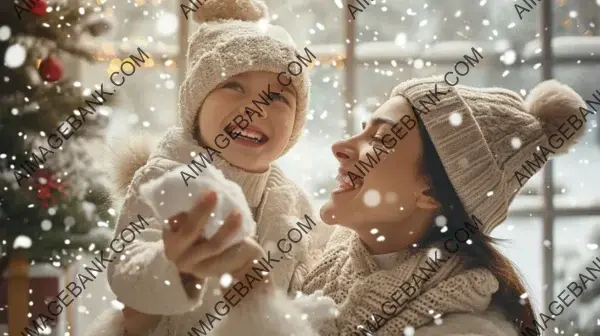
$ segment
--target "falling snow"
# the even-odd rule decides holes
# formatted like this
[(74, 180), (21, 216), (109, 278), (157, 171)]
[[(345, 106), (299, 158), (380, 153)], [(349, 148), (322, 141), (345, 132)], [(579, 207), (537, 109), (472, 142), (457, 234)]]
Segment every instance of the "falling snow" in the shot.
[(374, 189), (370, 189), (365, 192), (363, 196), (363, 200), (364, 204), (368, 207), (377, 207), (381, 202), (381, 197), (380, 192)]
[(460, 113), (456, 112), (452, 112), (449, 117), (450, 124), (453, 126), (460, 126), (462, 123), (462, 117)]

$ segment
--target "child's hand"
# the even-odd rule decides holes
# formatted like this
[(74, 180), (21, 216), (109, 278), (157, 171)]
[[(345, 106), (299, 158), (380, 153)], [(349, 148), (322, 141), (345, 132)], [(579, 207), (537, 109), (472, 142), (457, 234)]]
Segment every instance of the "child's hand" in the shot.
[[(163, 238), (166, 258), (174, 262), (181, 274), (184, 286), (190, 283), (189, 278), (191, 274), (197, 280), (212, 277), (220, 277), (227, 272), (235, 279), (243, 279), (246, 272), (250, 270), (254, 260), (266, 255), (260, 245), (252, 237), (246, 237), (242, 242), (226, 249), (226, 244), (241, 227), (241, 215), (236, 212), (230, 213), (216, 234), (209, 240), (204, 239), (202, 234), (210, 216), (216, 205), (217, 196), (214, 191), (209, 191), (201, 201), (190, 212), (179, 214), (169, 219), (169, 229), (163, 230)], [(190, 295), (190, 288), (186, 288)]]

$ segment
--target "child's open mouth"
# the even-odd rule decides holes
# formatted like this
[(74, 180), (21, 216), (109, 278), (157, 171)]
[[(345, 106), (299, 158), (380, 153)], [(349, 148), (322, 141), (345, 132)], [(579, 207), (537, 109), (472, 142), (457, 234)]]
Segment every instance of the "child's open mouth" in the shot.
[(230, 124), (226, 129), (227, 133), (229, 133), (236, 142), (242, 145), (246, 146), (255, 147), (260, 146), (266, 143), (270, 139), (256, 127), (248, 126), (246, 129), (242, 129), (236, 125)]

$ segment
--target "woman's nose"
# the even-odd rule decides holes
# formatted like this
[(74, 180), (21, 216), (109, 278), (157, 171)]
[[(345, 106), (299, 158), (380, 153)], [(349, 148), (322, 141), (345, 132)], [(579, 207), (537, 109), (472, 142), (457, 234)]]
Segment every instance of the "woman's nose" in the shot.
[(332, 145), (332, 151), (337, 160), (341, 163), (342, 163), (356, 156), (356, 151), (350, 145), (346, 140), (339, 140)]

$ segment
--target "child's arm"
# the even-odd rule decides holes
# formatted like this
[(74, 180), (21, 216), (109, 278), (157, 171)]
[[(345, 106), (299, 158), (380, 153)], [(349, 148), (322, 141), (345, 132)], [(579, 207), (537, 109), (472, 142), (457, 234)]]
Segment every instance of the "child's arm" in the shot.
[[(152, 210), (139, 198), (138, 189), (140, 185), (163, 174), (164, 170), (154, 167), (142, 167), (135, 175), (126, 195), (119, 217), (114, 239), (111, 243), (111, 259), (115, 259), (108, 265), (108, 280), (112, 290), (125, 305), (144, 313), (158, 315), (175, 315), (187, 312), (198, 306), (205, 290), (194, 290), (195, 281), (188, 281), (184, 283), (175, 265), (165, 258), (162, 236), (162, 226), (154, 216)], [(204, 289), (206, 280), (202, 280), (200, 284)]]

